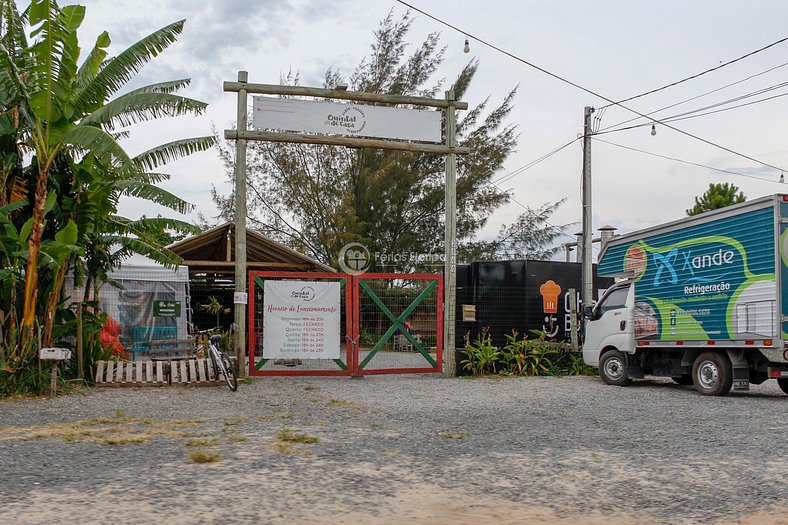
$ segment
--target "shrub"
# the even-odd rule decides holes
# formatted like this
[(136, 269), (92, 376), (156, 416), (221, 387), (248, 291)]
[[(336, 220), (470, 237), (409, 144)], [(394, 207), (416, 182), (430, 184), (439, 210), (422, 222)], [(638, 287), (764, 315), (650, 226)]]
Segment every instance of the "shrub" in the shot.
[(536, 337), (532, 339), (525, 337), (518, 339), (519, 333), (513, 328), (511, 334), (505, 334), (507, 342), (501, 353), (501, 360), (505, 365), (505, 371), (514, 375), (534, 376), (543, 375), (556, 375), (558, 371), (551, 357), (559, 353), (554, 347), (554, 343), (548, 341), (546, 332), (537, 330), (531, 331)]
[(479, 377), (487, 372), (496, 373), (496, 363), (500, 360), (501, 353), (498, 348), (493, 346), (491, 342), (491, 336), (489, 331), (489, 327), (484, 327), (474, 343), (469, 345), (466, 336), (466, 348), (465, 352), (467, 357), (462, 363), (465, 369), (470, 371), (474, 376)]

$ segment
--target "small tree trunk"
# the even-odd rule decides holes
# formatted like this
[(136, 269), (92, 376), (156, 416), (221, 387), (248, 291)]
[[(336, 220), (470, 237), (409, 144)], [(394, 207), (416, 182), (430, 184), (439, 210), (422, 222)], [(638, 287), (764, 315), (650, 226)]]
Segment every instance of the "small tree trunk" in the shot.
[(46, 307), (46, 313), (43, 337), (43, 342), (44, 346), (48, 347), (52, 346), (52, 334), (54, 323), (54, 317), (56, 309), (60, 299), (61, 293), (67, 273), (67, 269), (70, 263), (71, 257), (69, 256), (63, 264), (57, 269)]
[(20, 344), (17, 352), (23, 352), (34, 338), (34, 329), (38, 275), (38, 267), (43, 229), (44, 216), (47, 193), (48, 165), (39, 170), (32, 219), (32, 227), (28, 244), (28, 259), (26, 267), (23, 312), (20, 330)]

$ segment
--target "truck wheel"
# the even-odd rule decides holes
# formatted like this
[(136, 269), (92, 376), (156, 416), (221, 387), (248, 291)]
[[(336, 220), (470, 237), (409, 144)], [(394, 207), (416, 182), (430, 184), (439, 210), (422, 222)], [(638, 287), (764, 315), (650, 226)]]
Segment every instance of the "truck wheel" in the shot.
[(626, 362), (625, 357), (619, 350), (609, 350), (603, 354), (599, 362), (599, 372), (600, 376), (604, 382), (610, 385), (621, 386), (625, 386), (629, 384), (630, 380), (626, 372)]
[(672, 379), (676, 384), (685, 386), (693, 384), (693, 374), (683, 374), (679, 376), (673, 376)]
[(694, 362), (692, 375), (695, 387), (698, 392), (704, 395), (715, 396), (724, 396), (730, 391), (733, 381), (732, 366), (729, 359), (725, 355), (714, 352), (707, 352), (700, 355)]
[(784, 393), (788, 394), (788, 378), (779, 378), (778, 377), (777, 382), (780, 388)]

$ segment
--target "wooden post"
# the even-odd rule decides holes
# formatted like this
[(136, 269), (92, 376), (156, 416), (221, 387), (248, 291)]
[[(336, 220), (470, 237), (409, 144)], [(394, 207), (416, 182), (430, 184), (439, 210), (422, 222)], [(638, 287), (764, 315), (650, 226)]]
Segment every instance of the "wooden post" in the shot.
[(571, 288), (568, 290), (569, 298), (570, 330), (571, 348), (572, 352), (579, 352), (578, 324), (577, 313), (577, 294), (575, 289)]
[(84, 379), (83, 358), (83, 307), (82, 309), (83, 303), (79, 302), (77, 304), (77, 328), (76, 345), (78, 365), (78, 379)]
[(56, 397), (57, 391), (57, 361), (52, 361), (51, 364), (50, 392), (52, 398)]
[[(446, 155), (445, 220), (445, 228), (444, 301), (444, 375), (452, 378), (456, 375), (455, 352), (456, 271), (457, 261), (456, 230), (456, 154), (451, 152)], [(456, 147), (456, 124), (455, 107), (451, 104), (455, 99), (454, 91), (447, 91), (445, 96), (449, 104), (445, 111), (446, 133), (446, 147), (451, 148)]]
[[(239, 138), (236, 142), (235, 194), (235, 292), (246, 292), (247, 266), (246, 221), (246, 151), (247, 141)], [(238, 375), (243, 378), (248, 374), (245, 366), (246, 334), (246, 305), (234, 302), (235, 346), (235, 354), (238, 365)], [(238, 90), (237, 125), (237, 130), (242, 132), (247, 130), (247, 90), (242, 88)], [(248, 82), (248, 71), (238, 71), (238, 83), (244, 83)]]

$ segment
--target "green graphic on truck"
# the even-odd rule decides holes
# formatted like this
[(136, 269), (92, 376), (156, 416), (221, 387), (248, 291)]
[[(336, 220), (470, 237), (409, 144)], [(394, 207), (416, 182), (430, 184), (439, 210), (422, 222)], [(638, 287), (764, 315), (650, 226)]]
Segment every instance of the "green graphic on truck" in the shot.
[(640, 340), (725, 340), (775, 337), (778, 317), (776, 298), (774, 235), (763, 235), (763, 230), (774, 231), (774, 210), (769, 208), (690, 227), (643, 237), (631, 243), (612, 246), (607, 250), (599, 264), (599, 275), (629, 275), (635, 282), (635, 337)]

